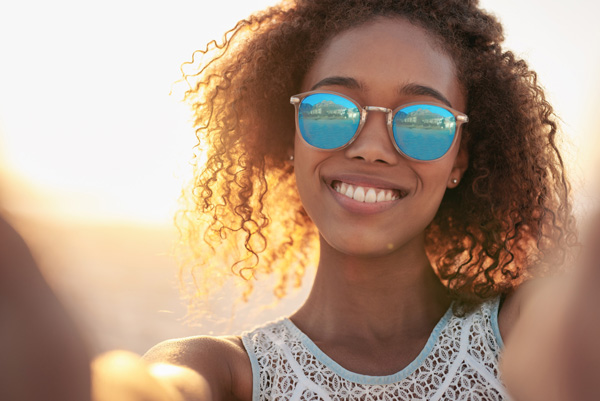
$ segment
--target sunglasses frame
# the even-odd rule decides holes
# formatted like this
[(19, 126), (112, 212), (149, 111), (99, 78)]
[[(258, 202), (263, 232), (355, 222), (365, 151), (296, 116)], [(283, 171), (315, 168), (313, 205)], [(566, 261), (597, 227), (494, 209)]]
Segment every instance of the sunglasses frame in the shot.
[[(376, 111), (386, 113), (386, 123), (389, 137), (395, 148), (400, 154), (410, 160), (418, 162), (431, 162), (439, 160), (446, 156), (459, 140), (461, 132), (461, 125), (470, 121), (467, 115), (450, 107), (434, 102), (414, 102), (403, 104), (392, 110), (388, 108), (376, 106), (362, 106), (355, 100), (343, 94), (337, 92), (324, 90), (314, 90), (291, 96), (290, 101), (295, 107), (295, 115), (296, 131), (307, 145), (315, 149), (323, 151), (335, 151), (343, 149), (351, 145), (357, 138), (366, 122), (368, 111)], [(456, 123), (454, 136), (451, 144), (447, 151), (439, 158), (428, 160), (424, 160), (416, 159), (404, 153), (399, 147), (394, 138), (393, 127), (393, 120), (396, 113), (402, 109), (414, 105), (427, 105), (440, 107), (450, 112), (455, 117)], [(325, 149), (312, 145), (305, 140), (301, 133), (299, 125), (299, 106), (305, 98), (314, 94), (329, 94), (339, 96), (353, 103), (360, 110), (360, 121), (356, 131), (347, 143), (337, 148)]]

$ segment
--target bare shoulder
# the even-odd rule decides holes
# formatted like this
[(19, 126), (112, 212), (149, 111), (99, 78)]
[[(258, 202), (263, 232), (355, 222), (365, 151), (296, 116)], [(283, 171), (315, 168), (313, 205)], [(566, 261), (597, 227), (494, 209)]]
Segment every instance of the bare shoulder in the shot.
[(252, 370), (250, 360), (240, 337), (236, 336), (219, 337), (199, 336), (164, 341), (151, 348), (143, 357), (146, 362), (155, 366), (169, 366), (182, 367), (200, 375), (209, 385), (212, 394), (211, 398), (219, 400), (252, 400)]

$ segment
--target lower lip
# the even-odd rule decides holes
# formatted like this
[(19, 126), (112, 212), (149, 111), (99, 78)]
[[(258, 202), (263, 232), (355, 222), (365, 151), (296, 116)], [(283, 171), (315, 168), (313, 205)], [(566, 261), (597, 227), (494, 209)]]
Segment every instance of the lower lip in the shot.
[(327, 186), (331, 192), (335, 200), (345, 209), (350, 212), (358, 214), (376, 214), (390, 209), (396, 205), (402, 198), (390, 201), (376, 202), (370, 203), (364, 202), (360, 202), (342, 194), (334, 190), (331, 186)]

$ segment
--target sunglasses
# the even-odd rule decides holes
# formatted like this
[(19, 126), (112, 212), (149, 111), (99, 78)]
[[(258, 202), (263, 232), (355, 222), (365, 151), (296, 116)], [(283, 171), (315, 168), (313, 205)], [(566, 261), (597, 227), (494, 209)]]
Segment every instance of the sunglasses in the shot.
[(297, 130), (307, 144), (321, 150), (338, 150), (350, 145), (358, 136), (365, 123), (368, 111), (386, 112), (388, 133), (392, 142), (399, 153), (414, 161), (434, 161), (443, 157), (458, 140), (460, 125), (469, 121), (465, 114), (451, 108), (428, 102), (409, 103), (392, 110), (384, 107), (368, 106), (362, 107), (354, 100), (339, 93), (327, 91), (309, 91), (291, 97), (290, 103), (295, 105)]

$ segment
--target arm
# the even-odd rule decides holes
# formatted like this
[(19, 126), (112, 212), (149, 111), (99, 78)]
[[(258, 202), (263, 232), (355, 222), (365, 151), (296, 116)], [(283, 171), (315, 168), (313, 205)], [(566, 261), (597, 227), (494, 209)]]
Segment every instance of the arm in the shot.
[(90, 359), (86, 345), (77, 328), (42, 276), (26, 244), (16, 231), (0, 216), (0, 344), (2, 348), (0, 360), (0, 399), (30, 401), (44, 400), (79, 401), (89, 400), (90, 383), (89, 364)]
[(596, 219), (592, 226), (583, 250), (582, 257), (576, 269), (568, 276), (553, 279), (535, 286), (528, 296), (522, 298), (518, 304), (519, 313), (514, 314), (517, 318), (506, 339), (506, 347), (502, 361), (503, 379), (516, 400), (540, 401), (595, 400), (600, 399), (600, 387), (598, 383), (600, 372), (600, 219)]
[(155, 346), (143, 358), (125, 351), (114, 351), (97, 357), (90, 366), (90, 357), (82, 336), (40, 273), (28, 247), (15, 230), (0, 215), (0, 343), (2, 350), (0, 361), (0, 399), (27, 401), (81, 401), (90, 400), (90, 387), (92, 401), (178, 401), (251, 399), (252, 377), (250, 362), (240, 339), (236, 337), (220, 338), (202, 337), (168, 341)]
[(252, 385), (252, 374), (249, 359), (239, 339), (235, 337), (220, 338), (208, 337), (194, 337), (163, 342), (154, 347), (140, 359), (139, 356), (123, 351), (114, 351), (97, 358), (92, 365), (94, 401), (194, 401), (251, 399)]

